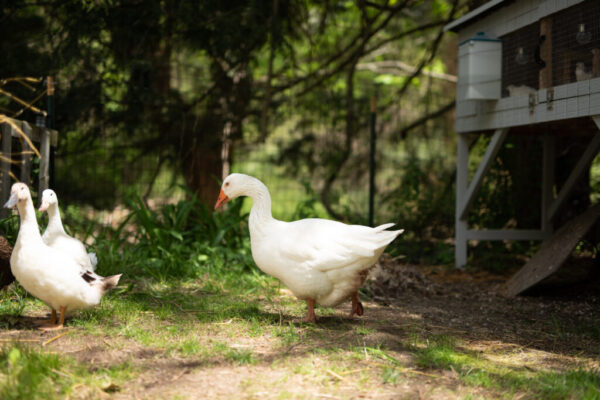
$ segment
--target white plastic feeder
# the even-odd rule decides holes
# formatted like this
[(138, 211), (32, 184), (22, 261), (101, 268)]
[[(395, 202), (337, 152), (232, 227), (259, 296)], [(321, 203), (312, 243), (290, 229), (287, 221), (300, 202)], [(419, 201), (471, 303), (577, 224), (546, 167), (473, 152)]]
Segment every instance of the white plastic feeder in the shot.
[(483, 32), (479, 32), (476, 36), (468, 39), (459, 45), (458, 76), (458, 99), (476, 100), (480, 99), (491, 100), (501, 98), (502, 49), (502, 43), (500, 39), (488, 37)]

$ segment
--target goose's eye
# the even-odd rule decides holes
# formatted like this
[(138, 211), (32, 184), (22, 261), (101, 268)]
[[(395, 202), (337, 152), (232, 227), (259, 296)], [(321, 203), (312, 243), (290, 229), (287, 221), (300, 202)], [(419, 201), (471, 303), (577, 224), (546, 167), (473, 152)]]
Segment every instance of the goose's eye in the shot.
[(231, 184), (228, 182), (227, 182), (225, 183), (225, 187), (227, 187)]

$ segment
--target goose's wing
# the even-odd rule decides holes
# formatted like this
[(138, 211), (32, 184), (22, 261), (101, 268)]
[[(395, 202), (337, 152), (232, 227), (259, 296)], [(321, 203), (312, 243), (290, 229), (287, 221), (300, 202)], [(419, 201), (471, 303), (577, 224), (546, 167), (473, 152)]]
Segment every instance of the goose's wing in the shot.
[(51, 240), (44, 242), (49, 246), (61, 252), (69, 254), (74, 260), (84, 268), (95, 270), (95, 264), (93, 263), (95, 256), (91, 256), (88, 254), (84, 244), (77, 239), (65, 234), (55, 235), (50, 237)]
[(388, 244), (404, 230), (386, 231), (385, 229), (395, 225), (390, 223), (373, 228), (357, 225), (347, 225), (339, 222), (319, 219), (305, 219), (287, 224), (279, 234), (280, 238), (280, 255), (307, 268), (316, 269), (323, 272), (340, 268), (373, 258), (377, 252)]

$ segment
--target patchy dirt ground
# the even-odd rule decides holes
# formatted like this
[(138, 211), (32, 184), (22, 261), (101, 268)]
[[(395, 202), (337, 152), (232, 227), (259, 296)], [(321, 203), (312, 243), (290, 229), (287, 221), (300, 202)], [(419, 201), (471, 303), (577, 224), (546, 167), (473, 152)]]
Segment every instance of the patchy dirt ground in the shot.
[[(227, 328), (231, 320), (212, 322), (211, 335), (200, 334), (197, 341), (207, 346), (215, 342), (225, 342), (230, 349), (250, 352), (253, 362), (240, 362), (222, 355), (183, 355), (160, 347), (143, 345), (128, 337), (83, 334), (75, 327), (60, 333), (35, 331), (32, 324), (43, 315), (29, 315), (19, 318), (15, 329), (0, 331), (0, 340), (4, 342), (19, 341), (72, 357), (95, 372), (128, 362), (133, 372), (130, 378), (115, 385), (108, 376), (100, 387), (81, 385), (73, 390), (73, 398), (155, 399), (188, 398), (230, 399), (235, 398), (410, 399), (500, 398), (508, 396), (504, 390), (496, 386), (468, 385), (454, 368), (428, 367), (418, 363), (416, 349), (434, 337), (453, 337), (461, 350), (500, 367), (528, 372), (582, 368), (600, 370), (600, 278), (591, 275), (584, 283), (566, 289), (554, 286), (530, 295), (511, 298), (502, 295), (504, 277), (483, 273), (470, 273), (439, 267), (415, 267), (385, 258), (365, 287), (372, 300), (364, 301), (365, 314), (361, 319), (347, 320), (348, 304), (331, 313), (316, 312), (321, 317), (317, 327), (291, 322), (299, 319), (279, 302), (289, 296), (283, 289), (280, 299), (260, 299), (261, 312), (272, 316), (273, 328), (281, 327), (283, 334), (275, 335), (273, 330), (255, 336)], [(508, 398), (529, 398), (526, 390), (515, 388)]]
[(596, 356), (600, 351), (599, 332), (582, 330), (593, 327), (600, 317), (600, 268), (588, 265), (586, 276), (582, 271), (545, 282), (521, 296), (507, 297), (504, 293), (504, 283), (508, 277), (491, 274), (484, 271), (478, 272), (455, 270), (439, 267), (418, 267), (400, 264), (388, 259), (375, 271), (374, 278), (369, 285), (376, 302), (406, 309), (420, 316), (428, 326), (459, 333), (465, 339), (493, 341), (564, 354), (577, 352)]

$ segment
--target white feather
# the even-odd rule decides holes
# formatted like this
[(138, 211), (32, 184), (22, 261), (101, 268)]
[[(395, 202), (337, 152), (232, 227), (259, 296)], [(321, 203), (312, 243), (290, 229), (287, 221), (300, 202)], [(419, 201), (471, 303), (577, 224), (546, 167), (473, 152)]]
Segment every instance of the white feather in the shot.
[(90, 271), (86, 271), (71, 255), (48, 246), (44, 243), (40, 234), (30, 193), (28, 187), (22, 183), (14, 183), (11, 192), (11, 198), (6, 205), (16, 203), (19, 210), (20, 224), (18, 236), (11, 257), (11, 269), (16, 279), (29, 293), (38, 298), (55, 310), (65, 307), (69, 310), (91, 307), (99, 303), (107, 288), (104, 280), (111, 280), (115, 285), (118, 281), (120, 275), (107, 278), (103, 278)]
[(44, 243), (57, 250), (64, 253), (70, 254), (76, 262), (84, 268), (95, 271), (97, 263), (97, 257), (95, 253), (88, 253), (83, 243), (79, 240), (67, 234), (63, 227), (56, 193), (50, 189), (45, 189), (42, 195), (42, 204), (39, 211), (48, 211), (48, 224), (42, 236)]
[(366, 278), (366, 272), (377, 260), (387, 245), (403, 232), (403, 230), (389, 231), (384, 230), (394, 225), (390, 223), (373, 228), (359, 225), (349, 225), (334, 221), (322, 219), (307, 219), (291, 222), (285, 222), (274, 219), (271, 215), (271, 199), (267, 188), (262, 182), (250, 176), (241, 174), (233, 174), (225, 179), (221, 190), (230, 198), (246, 195), (252, 198), (254, 203), (250, 214), (249, 225), (253, 258), (262, 271), (279, 279), (300, 299), (314, 299), (319, 305), (334, 306), (339, 304), (358, 290)]

